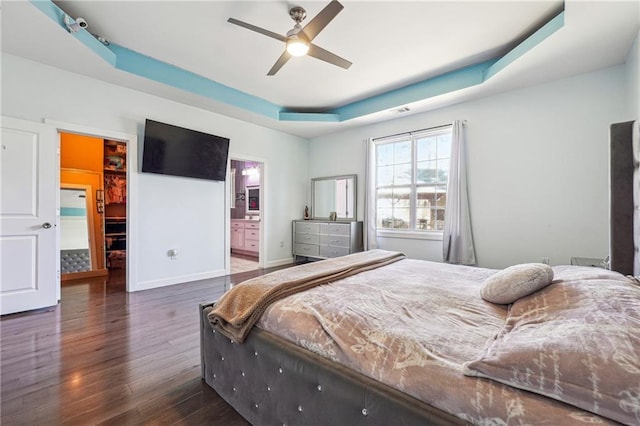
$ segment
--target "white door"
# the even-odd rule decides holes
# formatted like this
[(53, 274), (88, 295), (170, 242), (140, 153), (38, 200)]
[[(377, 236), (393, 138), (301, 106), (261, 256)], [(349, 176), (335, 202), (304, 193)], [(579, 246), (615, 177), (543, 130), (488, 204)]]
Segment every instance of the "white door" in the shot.
[(56, 305), (59, 282), (59, 265), (57, 265), (56, 242), (57, 204), (58, 190), (57, 175), (59, 162), (57, 130), (51, 126), (2, 116), (0, 149), (0, 315), (14, 313)]

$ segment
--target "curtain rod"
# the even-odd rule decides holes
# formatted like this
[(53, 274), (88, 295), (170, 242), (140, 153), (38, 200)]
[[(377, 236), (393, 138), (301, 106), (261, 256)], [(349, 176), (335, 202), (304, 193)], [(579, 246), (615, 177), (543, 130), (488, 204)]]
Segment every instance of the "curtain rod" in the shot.
[[(448, 123), (450, 124), (445, 124), (431, 127), (418, 130), (411, 131), (409, 132), (404, 132), (371, 139), (374, 141), (401, 136), (406, 135), (411, 135), (419, 133), (430, 130), (435, 130), (441, 128), (450, 127), (454, 124), (452, 123)], [(461, 120), (463, 125), (466, 124), (467, 120)]]

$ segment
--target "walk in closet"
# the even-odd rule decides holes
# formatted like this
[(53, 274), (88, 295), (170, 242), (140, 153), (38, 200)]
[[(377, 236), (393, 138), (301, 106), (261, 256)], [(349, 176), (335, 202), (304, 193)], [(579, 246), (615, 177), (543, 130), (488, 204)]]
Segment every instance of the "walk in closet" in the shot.
[(126, 212), (127, 190), (126, 179), (127, 157), (126, 144), (118, 141), (104, 140), (104, 186), (103, 201), (104, 207), (105, 251), (107, 268), (112, 269), (126, 268), (126, 231), (127, 227)]

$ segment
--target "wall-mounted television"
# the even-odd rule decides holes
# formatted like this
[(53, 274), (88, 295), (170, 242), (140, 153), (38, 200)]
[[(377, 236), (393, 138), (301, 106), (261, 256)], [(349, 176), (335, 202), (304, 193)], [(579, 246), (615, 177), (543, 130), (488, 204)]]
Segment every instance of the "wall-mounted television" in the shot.
[(229, 143), (229, 139), (222, 137), (151, 120), (147, 119), (145, 123), (145, 130), (143, 144), (142, 172), (188, 177), (219, 181), (224, 181), (226, 177)]

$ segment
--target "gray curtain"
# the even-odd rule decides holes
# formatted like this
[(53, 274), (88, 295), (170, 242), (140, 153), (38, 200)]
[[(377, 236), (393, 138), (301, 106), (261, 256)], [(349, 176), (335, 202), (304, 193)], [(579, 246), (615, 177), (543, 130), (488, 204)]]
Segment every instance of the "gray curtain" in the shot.
[(476, 265), (476, 260), (472, 234), (469, 208), (466, 171), (466, 154), (463, 125), (461, 121), (457, 120), (453, 123), (450, 167), (448, 180), (443, 237), (443, 258), (445, 262), (466, 265)]
[(634, 246), (634, 262), (633, 275), (640, 278), (640, 123), (636, 120), (633, 125), (632, 136), (632, 146), (634, 163), (633, 178), (633, 196), (634, 216), (633, 220)]
[(364, 250), (377, 249), (376, 218), (376, 190), (375, 175), (376, 171), (375, 164), (375, 157), (374, 155), (375, 145), (372, 139), (364, 140), (365, 146), (365, 157), (366, 161), (365, 170), (365, 190), (364, 239)]

